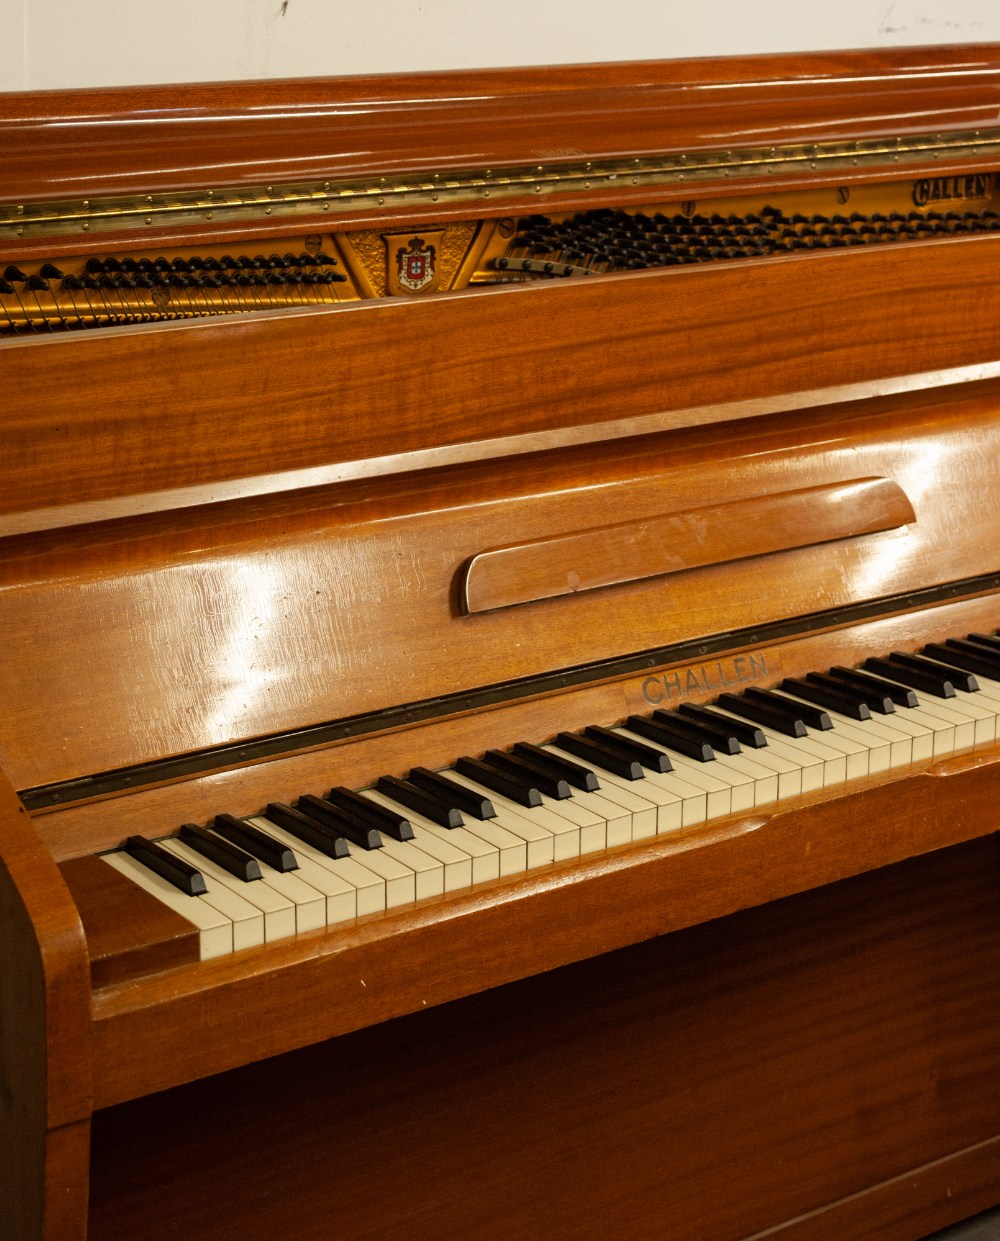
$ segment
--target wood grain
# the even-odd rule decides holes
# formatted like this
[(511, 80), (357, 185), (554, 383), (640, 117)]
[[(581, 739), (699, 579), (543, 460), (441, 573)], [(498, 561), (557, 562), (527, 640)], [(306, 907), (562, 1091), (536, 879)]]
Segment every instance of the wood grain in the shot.
[[(385, 479), (138, 519), (126, 527), (111, 523), (0, 543), (0, 626), (29, 636), (0, 671), (0, 706), (12, 724), (0, 739), (1, 762), (19, 789), (393, 707), (827, 609), (997, 570), (991, 514), (998, 499), (992, 461), (1000, 450), (996, 413), (1000, 382), (969, 385), (621, 442)], [(640, 523), (703, 507), (707, 496), (745, 497), (847, 483), (859, 477), (886, 477), (912, 497), (918, 519), (905, 528), (781, 553), (763, 562), (745, 559), (473, 616), (459, 614), (460, 572), (466, 560), (484, 548), (602, 525), (610, 514)], [(714, 549), (717, 560), (739, 552), (743, 530), (734, 526)], [(938, 504), (925, 501), (929, 460), (934, 460)], [(60, 742), (53, 746), (50, 703), (60, 703)], [(84, 634), (88, 658), (76, 657)]]
[(883, 49), (879, 51), (506, 70), (436, 73), (323, 80), (254, 82), (4, 95), (0, 104), (0, 181), (7, 202), (49, 197), (89, 198), (116, 192), (253, 184), (355, 175), (370, 176), (543, 162), (555, 166), (573, 160), (676, 150), (773, 145), (780, 142), (975, 129), (996, 125), (997, 49), (981, 44), (970, 47)]
[(90, 1044), (90, 987), (86, 946), (78, 915), (52, 859), (39, 840), (8, 782), (0, 776), (0, 1093), (4, 1113), (0, 1160), (0, 1218), (9, 1241), (83, 1241), (86, 1225), (88, 1152), (92, 1091)]
[[(995, 623), (998, 422), (996, 323), (1000, 320), (1000, 237), (974, 236), (371, 304), (4, 341), (0, 366), (7, 393), (0, 536), (0, 688), (0, 1095), (10, 1119), (0, 1160), (0, 1217), (15, 1241), (84, 1241), (93, 1154), (90, 1237), (337, 1237), (560, 1236), (863, 1238), (863, 1203), (888, 1239), (909, 1240), (993, 1199), (1000, 1137), (996, 808), (1000, 745), (843, 788), (209, 962), (176, 964), (168, 926), (147, 941), (88, 893), (86, 854), (136, 828), (149, 833), (426, 762), (715, 692), (716, 674), (757, 683)], [(995, 127), (1000, 49), (979, 47), (285, 83), (0, 97), (0, 189), (4, 202), (321, 177), (375, 177), (773, 144)], [(475, 615), (460, 614), (460, 567), (478, 551), (715, 508), (865, 478), (889, 479), (913, 505), (905, 527), (737, 560), (741, 537), (719, 539), (710, 564)], [(204, 752), (205, 774), (28, 817), (12, 790)], [(439, 718), (344, 742), (246, 763), (227, 747), (432, 700), (454, 705)], [(214, 234), (210, 221), (149, 234), (189, 244)], [(494, 693), (495, 706), (461, 706), (471, 691)], [(941, 175), (975, 163), (927, 159)], [(572, 686), (575, 666), (593, 669), (594, 683)], [(799, 182), (831, 184), (820, 167)]]
[(590, 857), (369, 918), (334, 933), (318, 933), (105, 989), (94, 996), (96, 1100), (102, 1107), (148, 1093), (533, 974), (989, 833), (997, 773), (995, 749), (982, 761), (965, 757), (892, 779), (873, 777), (777, 809), (728, 819)]
[(663, 516), (538, 538), (524, 543), (477, 552), (462, 569), (459, 590), (461, 612), (472, 614), (678, 572), (810, 546), (867, 533), (885, 532), (916, 520), (911, 505), (897, 484), (885, 478), (852, 480), (848, 482), (750, 498)]
[[(454, 1234), (478, 1241), (544, 1233), (563, 1240), (615, 1235), (626, 1241), (734, 1241), (809, 1212), (809, 1238), (854, 1241), (866, 1235), (862, 1209), (845, 1216), (843, 1199), (871, 1194), (879, 1219), (906, 1218), (882, 1235), (912, 1240), (977, 1202), (971, 1185), (958, 1179), (953, 1200), (924, 1165), (994, 1139), (1000, 1129), (1000, 1101), (984, 1084), (1000, 1070), (993, 1015), (1000, 1000), (1000, 930), (995, 893), (999, 855), (995, 838), (943, 852), (592, 960), (97, 1116), (92, 1241), (119, 1235), (122, 1225), (155, 1241), (204, 1228), (223, 1241), (274, 1236), (280, 1225), (308, 1237), (332, 1227), (343, 1241), (404, 1237), (427, 1241)], [(159, 1157), (154, 1175), (135, 1175), (146, 1163), (137, 1136), (156, 1132)], [(229, 1162), (216, 1155), (247, 1131), (258, 1137)], [(469, 945), (457, 935), (447, 955), (461, 971)], [(328, 1152), (327, 1176), (316, 1186), (318, 1152)], [(977, 1167), (981, 1185), (988, 1180), (986, 1158)], [(182, 1179), (188, 1192), (180, 1199), (170, 1191)]]
[(99, 987), (131, 977), (155, 972), (200, 960), (198, 932), (194, 926), (94, 855), (66, 861), (60, 865), (60, 873), (69, 890), (80, 917), (87, 940), (92, 986)]

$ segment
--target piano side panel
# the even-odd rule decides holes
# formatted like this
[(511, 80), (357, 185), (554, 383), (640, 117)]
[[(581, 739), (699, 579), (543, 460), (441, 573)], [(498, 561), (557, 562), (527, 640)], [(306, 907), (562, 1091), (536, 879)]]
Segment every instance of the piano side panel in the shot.
[[(205, 1231), (222, 1241), (294, 1235), (426, 1241), (457, 1234), (475, 1241), (545, 1234), (556, 1241), (612, 1235), (625, 1241), (735, 1241), (812, 1211), (805, 1236), (818, 1241), (910, 1241), (992, 1202), (1000, 1169), (986, 1144), (1000, 1132), (1000, 1098), (990, 1086), (1000, 1072), (994, 1018), (1000, 999), (1000, 919), (995, 894), (1000, 859), (995, 836), (640, 945), (96, 1116), (91, 1241), (132, 1234), (154, 1241)], [(946, 1195), (932, 1162), (955, 1155)], [(882, 1231), (866, 1230), (864, 1205), (870, 1199)], [(463, 969), (463, 946), (457, 942), (453, 962)]]
[[(3, 345), (4, 383), (19, 395), (7, 417), (1, 533), (29, 528), (32, 511), (53, 509), (43, 520), (56, 525), (105, 517), (99, 502), (185, 487), (202, 487), (208, 503), (215, 483), (539, 432), (577, 428), (581, 437), (614, 420), (996, 361), (1000, 295), (1000, 236), (972, 237), (638, 273), (522, 288), (510, 287), (306, 311), (281, 312), (12, 340)], [(90, 503), (94, 507), (81, 515), (70, 506)]]
[(92, 1094), (90, 987), (87, 951), (79, 916), (53, 862), (7, 781), (0, 775), (0, 1087), (0, 1215), (5, 1241), (84, 1241), (86, 1222), (90, 1118)]

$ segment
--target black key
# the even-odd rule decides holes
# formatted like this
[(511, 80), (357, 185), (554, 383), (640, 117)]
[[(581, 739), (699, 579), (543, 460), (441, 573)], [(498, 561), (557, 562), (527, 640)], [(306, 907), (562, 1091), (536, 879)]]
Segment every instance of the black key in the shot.
[(913, 690), (858, 670), (839, 666), (835, 666), (829, 669), (828, 675), (849, 684), (869, 689), (873, 692), (886, 695), (896, 706), (915, 708), (919, 706), (919, 700)]
[(464, 776), (526, 807), (537, 807), (541, 805), (541, 794), (538, 788), (528, 780), (507, 773), (483, 761), (468, 757), (460, 757), (455, 764), (456, 770)]
[(699, 762), (714, 762), (715, 754), (712, 748), (696, 730), (696, 726), (691, 726), (690, 733), (684, 721), (673, 722), (669, 713), (663, 712), (661, 718), (655, 714), (653, 718), (635, 715), (629, 716), (626, 720), (626, 727), (638, 734)]
[(625, 757), (618, 751), (599, 741), (567, 732), (557, 734), (555, 742), (560, 748), (597, 766), (629, 780), (640, 780), (644, 778), (641, 766), (638, 762)]
[(769, 705), (779, 712), (784, 712), (803, 722), (809, 727), (818, 730), (829, 730), (833, 727), (832, 722), (826, 712), (808, 705), (800, 701), (792, 701), (783, 695), (770, 691), (751, 688), (744, 691), (744, 696), (763, 705)]
[(383, 842), (379, 831), (324, 799), (309, 794), (298, 798), (297, 808), (305, 815), (316, 820), (340, 833), (350, 841), (367, 850), (382, 848)]
[(194, 824), (181, 825), (179, 833), (180, 840), (242, 881), (247, 882), (263, 878), (257, 859), (242, 849)]
[(723, 717), (714, 712), (715, 722), (711, 725), (706, 724), (701, 717), (687, 714), (681, 715), (677, 711), (658, 709), (653, 712), (653, 720), (663, 724), (695, 742), (707, 745), (713, 752), (713, 757), (718, 754), (737, 754), (741, 752), (741, 744), (733, 729), (729, 729)]
[[(944, 644), (944, 649), (957, 651), (974, 659), (978, 659), (983, 666), (983, 675), (992, 680), (1000, 680), (1000, 647), (993, 649), (977, 642), (969, 642), (969, 638), (949, 638)], [(958, 664), (959, 668), (964, 668), (965, 664)]]
[(534, 785), (544, 794), (558, 800), (566, 799), (572, 796), (572, 791), (567, 781), (561, 777), (555, 776), (531, 760), (498, 750), (489, 750), (483, 756), (484, 760), (499, 770), (515, 776)]
[[(711, 709), (698, 705), (684, 703), (679, 706), (678, 711), (702, 727), (708, 742), (717, 752), (729, 754), (739, 753), (741, 744), (745, 744), (753, 748), (765, 748), (768, 743), (763, 731), (753, 724), (735, 720)], [(722, 739), (718, 745), (711, 739), (714, 735)]]
[(890, 696), (881, 691), (839, 678), (832, 673), (826, 674), (809, 673), (805, 680), (826, 687), (831, 690), (849, 694), (853, 701), (864, 704), (869, 710), (884, 714), (895, 713), (895, 706)]
[(1000, 680), (1000, 652), (996, 656), (987, 648), (958, 639), (948, 639), (944, 645), (936, 644), (929, 644), (922, 649), (924, 654), (940, 663), (969, 671), (993, 680)]
[(125, 851), (142, 864), (185, 894), (191, 896), (205, 895), (207, 888), (203, 875), (197, 869), (146, 838), (137, 835), (128, 837), (125, 844)]
[[(737, 754), (741, 752), (741, 745), (738, 733), (746, 731), (747, 743), (759, 747), (768, 744), (760, 731), (752, 726), (743, 726), (717, 712), (684, 703), (677, 711), (656, 708), (653, 712), (653, 718), (691, 738), (709, 745), (716, 753)], [(711, 716), (712, 723), (705, 722)]]
[(534, 761), (540, 766), (567, 781), (571, 785), (584, 791), (597, 791), (600, 787), (600, 782), (596, 774), (588, 768), (571, 760), (552, 753), (539, 746), (525, 742), (518, 742), (513, 747), (513, 752)]
[(965, 692), (973, 693), (979, 691), (979, 687), (974, 675), (970, 673), (943, 668), (939, 663), (921, 656), (902, 652), (893, 652), (889, 661), (933, 676), (944, 677), (951, 682), (954, 687)]
[(450, 829), (464, 826), (464, 820), (459, 810), (446, 804), (445, 800), (437, 795), (422, 789), (408, 781), (393, 776), (381, 776), (376, 785), (379, 792), (414, 811), (422, 814), (433, 822)]
[(374, 828), (401, 842), (411, 841), (414, 837), (413, 827), (406, 817), (374, 802), (360, 794), (342, 786), (331, 788), (326, 800)]
[(967, 633), (967, 641), (984, 647), (992, 651), (1000, 653), (1000, 640), (997, 636), (978, 633)]
[(439, 795), (449, 804), (479, 820), (486, 820), (496, 817), (495, 808), (487, 797), (449, 779), (442, 774), (423, 767), (412, 768), (409, 774), (410, 781), (419, 787)]
[(211, 829), (281, 873), (298, 869), (299, 864), (293, 851), (261, 830), (231, 815), (224, 814), (215, 816)]
[(266, 816), (270, 821), (332, 859), (350, 856), (347, 839), (343, 834), (284, 803), (269, 803), (266, 809)]
[(870, 711), (867, 705), (858, 695), (845, 688), (838, 687), (834, 681), (833, 686), (814, 679), (819, 674), (808, 674), (805, 680), (786, 678), (781, 682), (780, 689), (789, 694), (828, 709), (837, 711), (856, 720), (870, 720)]
[(584, 729), (586, 735), (597, 741), (602, 741), (617, 749), (625, 756), (639, 762), (641, 766), (654, 772), (665, 773), (673, 770), (673, 766), (668, 755), (660, 749), (649, 746), (632, 738), (628, 738), (611, 729), (599, 726), (589, 726)]
[(792, 718), (787, 712), (780, 712), (758, 702), (749, 700), (744, 697), (726, 693), (720, 696), (716, 701), (719, 706), (745, 719), (751, 720), (770, 728), (777, 732), (794, 737), (803, 737), (807, 736), (805, 725), (801, 719)]
[(954, 686), (950, 680), (915, 669), (891, 660), (871, 657), (865, 661), (864, 667), (879, 675), (890, 678), (938, 697), (949, 698), (954, 696)]

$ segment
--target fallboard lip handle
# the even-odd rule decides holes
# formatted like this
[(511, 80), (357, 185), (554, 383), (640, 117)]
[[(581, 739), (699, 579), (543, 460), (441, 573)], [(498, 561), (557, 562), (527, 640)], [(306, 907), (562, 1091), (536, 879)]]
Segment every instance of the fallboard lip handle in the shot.
[(462, 614), (472, 615), (504, 608), (830, 542), (836, 540), (897, 529), (916, 521), (912, 503), (897, 482), (885, 477), (866, 477), (757, 496), (657, 516), (553, 535), (480, 551), (459, 569), (459, 601)]

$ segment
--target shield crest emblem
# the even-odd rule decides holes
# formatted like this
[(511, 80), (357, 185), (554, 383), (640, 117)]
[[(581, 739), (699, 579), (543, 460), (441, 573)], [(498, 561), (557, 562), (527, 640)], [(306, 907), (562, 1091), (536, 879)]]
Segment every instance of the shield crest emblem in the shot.
[(384, 237), (387, 249), (387, 290), (393, 294), (416, 294), (433, 292), (437, 287), (439, 280), (439, 247), (440, 231), (429, 234), (403, 234)]

